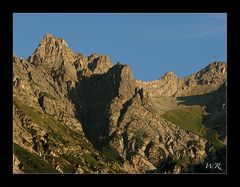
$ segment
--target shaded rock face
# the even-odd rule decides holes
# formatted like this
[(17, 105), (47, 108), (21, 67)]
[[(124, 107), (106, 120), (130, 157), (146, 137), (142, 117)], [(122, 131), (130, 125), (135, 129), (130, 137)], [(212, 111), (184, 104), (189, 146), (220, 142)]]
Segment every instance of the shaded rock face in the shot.
[[(201, 136), (184, 128), (176, 122), (170, 121), (161, 115), (170, 107), (163, 108), (165, 98), (176, 98), (170, 102), (176, 102), (177, 108), (199, 105), (205, 107), (204, 111), (210, 113), (203, 119), (210, 124), (215, 124), (213, 134), (221, 135), (221, 142), (227, 140), (224, 125), (226, 98), (225, 92), (226, 72), (225, 64), (218, 62), (211, 64), (203, 70), (184, 79), (180, 79), (170, 71), (158, 80), (151, 82), (144, 82), (135, 80), (129, 65), (113, 64), (107, 55), (100, 55), (95, 53), (87, 57), (79, 53), (74, 53), (63, 39), (47, 34), (32, 55), (26, 60), (13, 56), (14, 75), (13, 80), (14, 114), (14, 171), (17, 173), (26, 172), (95, 173), (141, 173), (152, 172), (161, 173), (168, 172), (173, 173), (190, 172), (213, 157), (217, 160), (220, 156), (224, 158), (224, 152), (218, 153), (216, 146), (211, 138)], [(190, 95), (195, 93), (205, 94), (198, 97)], [(28, 158), (32, 158), (32, 162), (27, 162)], [(213, 98), (218, 98), (216, 102)]]
[(110, 106), (111, 101), (115, 99), (124, 101), (132, 97), (134, 93), (134, 81), (133, 76), (130, 70), (129, 66), (117, 64), (111, 68), (109, 68), (107, 72), (102, 74), (96, 74), (94, 72), (91, 76), (83, 77), (76, 86), (69, 94), (76, 106), (79, 120), (81, 121), (86, 134), (91, 141), (93, 141), (98, 148), (102, 143), (106, 143), (109, 135), (109, 112), (108, 108), (112, 106)]

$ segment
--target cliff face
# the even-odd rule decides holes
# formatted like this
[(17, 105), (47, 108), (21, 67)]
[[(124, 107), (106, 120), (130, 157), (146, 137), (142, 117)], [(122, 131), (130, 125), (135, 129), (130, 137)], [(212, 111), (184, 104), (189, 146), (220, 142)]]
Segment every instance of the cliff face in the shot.
[[(129, 65), (113, 64), (108, 56), (95, 53), (88, 57), (78, 53), (74, 53), (63, 39), (47, 34), (40, 43), (38, 47), (30, 57), (25, 60), (13, 56), (14, 77), (13, 81), (14, 113), (14, 173), (26, 172), (97, 173), (128, 173), (165, 172), (175, 173), (184, 172), (194, 172), (209, 159), (225, 161), (224, 149), (226, 145), (225, 119), (226, 115), (225, 101), (226, 65), (220, 62), (213, 63), (197, 73), (180, 80), (173, 72), (169, 72), (160, 79), (152, 82), (144, 82), (135, 80)], [(27, 162), (30, 157), (32, 162)]]

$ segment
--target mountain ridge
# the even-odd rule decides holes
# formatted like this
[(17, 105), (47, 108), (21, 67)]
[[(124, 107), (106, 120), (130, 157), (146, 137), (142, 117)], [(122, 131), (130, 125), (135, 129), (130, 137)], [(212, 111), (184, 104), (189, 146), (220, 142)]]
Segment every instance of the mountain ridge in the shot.
[[(158, 80), (150, 82), (136, 81), (129, 65), (113, 64), (108, 56), (95, 53), (87, 57), (79, 53), (74, 53), (63, 39), (47, 34), (42, 40), (37, 48), (31, 56), (25, 60), (13, 56), (13, 63), (14, 70), (13, 85), (14, 109), (14, 153), (14, 172), (19, 173), (56, 171), (62, 173), (146, 173), (153, 172), (162, 173), (166, 172), (175, 173), (197, 171), (208, 159), (224, 161), (224, 147), (226, 147), (226, 135), (224, 126), (225, 104), (225, 91), (222, 85), (226, 85), (226, 65), (221, 62), (215, 62), (198, 72), (180, 80), (173, 72), (168, 72)], [(41, 160), (42, 165), (38, 165), (34, 162), (30, 164), (26, 163), (26, 158), (23, 153), (37, 160)], [(185, 115), (192, 115), (192, 121), (186, 120)], [(36, 170), (30, 169), (36, 166)], [(201, 130), (196, 132), (195, 128)], [(222, 157), (218, 157), (221, 152)], [(201, 98), (196, 97), (199, 94)]]

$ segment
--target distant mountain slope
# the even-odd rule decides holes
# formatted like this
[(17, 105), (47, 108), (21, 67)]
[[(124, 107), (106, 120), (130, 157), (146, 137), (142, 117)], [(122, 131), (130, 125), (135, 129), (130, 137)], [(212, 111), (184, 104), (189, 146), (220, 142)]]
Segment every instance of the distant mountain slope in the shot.
[(226, 142), (226, 64), (221, 62), (215, 62), (198, 72), (183, 79), (180, 79), (171, 71), (158, 80), (150, 82), (139, 81), (135, 80), (130, 67), (122, 64), (113, 64), (108, 56), (95, 53), (87, 57), (80, 53), (73, 52), (68, 46), (65, 40), (46, 34), (35, 51), (28, 59), (24, 60), (13, 56), (13, 96), (14, 100), (13, 107), (14, 118), (13, 122), (14, 132), (14, 160), (13, 169), (15, 173), (135, 173), (149, 173), (154, 172), (158, 173), (201, 172), (209, 172), (200, 166), (208, 160), (221, 160), (224, 166)]
[(224, 62), (213, 62), (203, 69), (198, 72), (184, 78), (179, 78), (172, 72), (166, 73), (163, 77), (158, 80), (152, 81), (150, 82), (136, 81), (137, 86), (143, 87), (148, 94), (153, 97), (156, 96), (173, 96), (175, 97), (180, 96), (199, 95), (208, 93), (217, 89), (223, 84), (225, 83), (227, 78), (226, 74), (227, 66)]

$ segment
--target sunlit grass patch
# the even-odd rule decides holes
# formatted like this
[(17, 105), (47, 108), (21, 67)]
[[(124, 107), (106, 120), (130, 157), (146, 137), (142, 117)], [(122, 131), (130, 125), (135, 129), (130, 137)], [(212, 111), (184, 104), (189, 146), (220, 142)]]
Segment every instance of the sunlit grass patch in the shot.
[(192, 106), (194, 107), (178, 108), (180, 109), (166, 111), (166, 112), (163, 116), (164, 118), (173, 123), (188, 131), (190, 131), (200, 136), (204, 137), (206, 134), (206, 129), (202, 122), (203, 122), (204, 112), (200, 106)]

